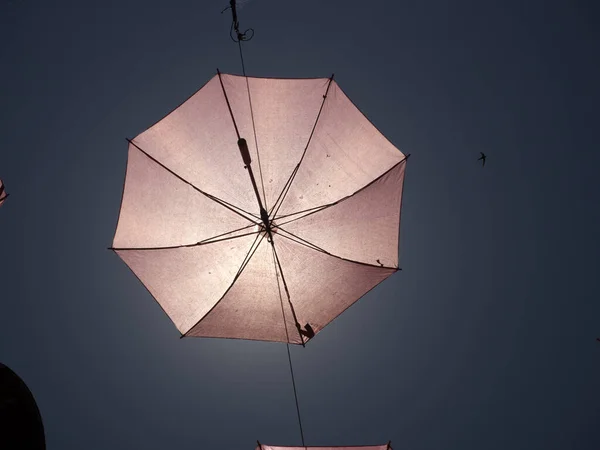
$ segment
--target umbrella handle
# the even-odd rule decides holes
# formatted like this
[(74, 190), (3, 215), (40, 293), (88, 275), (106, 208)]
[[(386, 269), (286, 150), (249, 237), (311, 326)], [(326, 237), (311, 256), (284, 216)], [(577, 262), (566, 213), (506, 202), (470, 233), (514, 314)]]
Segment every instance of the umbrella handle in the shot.
[(245, 139), (243, 138), (239, 138), (238, 141), (238, 145), (244, 164), (244, 165), (249, 166), (252, 162), (247, 143)]

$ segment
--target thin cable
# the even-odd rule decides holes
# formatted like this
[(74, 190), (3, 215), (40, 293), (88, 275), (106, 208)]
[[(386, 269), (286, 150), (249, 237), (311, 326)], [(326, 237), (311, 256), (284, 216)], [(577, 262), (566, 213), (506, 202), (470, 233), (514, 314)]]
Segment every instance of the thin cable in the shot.
[[(222, 10), (221, 13), (223, 13), (230, 8), (232, 12), (232, 22), (230, 30), (230, 36), (231, 40), (235, 42), (244, 41), (248, 41), (252, 39), (254, 35), (254, 30), (251, 28), (249, 28), (243, 32), (240, 32), (239, 27), (239, 22), (237, 17), (237, 13), (236, 0), (230, 0), (230, 6)], [(252, 33), (248, 36), (249, 31)], [(234, 35), (234, 30), (235, 32), (235, 38)]]
[[(237, 17), (235, 0), (230, 0), (230, 7), (233, 15), (232, 28), (237, 33), (237, 39), (231, 38), (238, 43), (243, 75), (246, 80), (249, 103), (258, 162), (261, 185), (265, 206), (268, 209), (266, 202), (266, 196), (258, 146), (254, 117), (248, 78), (246, 74), (241, 42), (244, 40), (250, 40), (253, 36), (254, 30), (250, 29), (242, 33), (239, 30), (239, 24)], [(279, 282), (279, 278), (277, 275), (277, 281), (283, 320), (286, 334), (286, 345), (291, 376), (297, 413), (300, 432), (303, 447), (305, 447), (305, 443), (302, 425), (292, 360), (289, 345), (289, 335), (281, 293), (281, 287)], [(275, 249), (273, 242), (271, 240), (276, 275), (281, 268)], [(281, 274), (295, 321), (297, 322), (285, 283), (282, 270)], [(253, 31), (250, 37), (245, 36), (248, 31)], [(301, 334), (300, 337), (303, 342)]]
[(245, 65), (244, 62), (242, 48), (241, 44), (242, 40), (238, 41), (238, 44), (240, 56), (242, 68), (242, 72), (244, 77), (246, 77)]
[[(300, 432), (302, 444), (303, 447), (305, 447), (305, 443), (301, 418), (298, 399), (294, 373), (290, 350), (289, 341), (289, 334), (285, 315), (283, 303), (283, 299), (281, 293), (281, 287), (279, 281), (279, 276), (277, 276), (278, 291), (280, 299), (282, 314), (286, 335), (286, 345), (289, 364), (293, 388)], [(276, 255), (274, 245), (272, 247), (273, 252), (273, 256), (276, 274), (278, 273), (278, 267)]]
[[(289, 364), (293, 387), (298, 418), (300, 433), (301, 435), (302, 447), (306, 447), (304, 437), (302, 425), (301, 420), (297, 394), (293, 369), (290, 351), (289, 343), (286, 343)], [(286, 333), (287, 331), (287, 325), (286, 327)]]
[(268, 210), (268, 207), (263, 178), (260, 156), (257, 139), (257, 136), (254, 117), (248, 78), (246, 74), (244, 60), (243, 56), (241, 40), (238, 40), (239, 51), (240, 55), (241, 62), (243, 75), (245, 78), (247, 87), (248, 97), (251, 115), (252, 124), (257, 158), (259, 169), (259, 173), (265, 209)]

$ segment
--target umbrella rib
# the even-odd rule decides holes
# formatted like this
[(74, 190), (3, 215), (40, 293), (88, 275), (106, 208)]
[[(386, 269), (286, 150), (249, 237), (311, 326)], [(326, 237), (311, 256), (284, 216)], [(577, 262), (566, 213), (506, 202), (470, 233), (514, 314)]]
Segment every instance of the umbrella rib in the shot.
[(181, 338), (186, 337), (187, 333), (193, 329), (201, 323), (205, 318), (209, 316), (211, 312), (215, 309), (226, 296), (232, 288), (239, 277), (260, 245), (265, 236), (264, 232), (262, 235), (259, 233), (256, 238), (253, 242), (240, 267), (238, 271), (234, 277), (230, 285), (219, 300), (210, 308), (210, 310), (182, 335)]
[(215, 239), (240, 231), (253, 227), (256, 224), (251, 224), (244, 227), (239, 228), (231, 231), (214, 236), (213, 237), (204, 239), (199, 242), (199, 244), (210, 243), (212, 243), (208, 241), (212, 241)]
[(217, 69), (218, 76), (226, 102), (235, 130), (238, 140), (238, 146), (240, 149), (242, 159), (244, 163), (244, 168), (247, 169), (251, 182), (261, 213), (261, 217), (266, 226), (268, 226), (265, 218), (263, 218), (267, 213), (263, 206), (259, 191), (256, 183), (251, 164), (251, 160), (245, 139), (242, 139), (227, 95), (222, 79), (220, 71)]
[[(327, 204), (325, 205), (321, 205), (316, 207), (308, 208), (307, 209), (296, 212), (286, 214), (279, 216), (275, 217), (279, 220), (288, 218), (294, 216), (306, 213), (318, 212), (317, 210), (323, 209), (327, 207), (331, 206), (331, 204)], [(305, 217), (304, 216), (290, 220), (293, 221), (297, 220), (300, 218)], [(288, 223), (290, 222), (285, 222)]]
[(173, 175), (177, 178), (191, 187), (198, 192), (236, 214), (251, 222), (256, 225), (257, 223), (250, 219), (248, 216), (258, 219), (258, 217), (253, 214), (248, 212), (237, 206), (231, 204), (219, 198), (200, 189), (179, 175), (162, 163), (148, 153), (130, 139), (127, 139), (127, 141), (150, 159)]
[[(238, 238), (245, 237), (259, 233), (261, 231), (254, 231), (242, 234), (234, 236), (225, 237), (218, 239), (218, 236), (194, 243), (190, 244), (184, 244), (171, 246), (155, 247), (128, 247), (124, 248), (116, 247), (110, 247), (109, 250), (120, 251), (131, 251), (135, 250), (138, 251), (161, 250), (166, 250), (184, 248), (188, 248), (211, 244), (235, 239)], [(225, 234), (229, 234), (240, 230), (235, 230)]]
[(300, 237), (295, 235), (288, 231), (280, 227), (278, 227), (277, 231), (281, 231), (289, 235), (290, 236), (281, 235), (284, 237), (288, 238), (288, 239), (308, 247), (325, 254), (328, 254), (328, 252), (320, 247)]
[[(334, 206), (339, 202), (334, 203), (322, 206), (318, 208), (314, 208), (307, 211), (311, 211), (303, 215), (277, 224), (278, 227), (284, 225), (291, 223), (304, 218), (313, 214), (321, 211), (330, 207), (330, 206)], [(301, 211), (300, 213), (295, 213), (290, 215), (294, 215), (301, 214)], [(285, 217), (289, 217), (289, 214), (288, 216)]]
[(273, 219), (280, 219), (289, 217), (300, 214), (307, 213), (305, 215), (291, 219), (287, 221), (276, 225), (279, 227), (286, 224), (299, 220), (308, 216), (319, 212), (323, 210), (336, 205), (358, 194), (369, 187), (376, 182), (385, 176), (394, 169), (401, 164), (406, 162), (411, 154), (408, 154), (401, 160), (395, 164), (376, 178), (353, 193), (342, 198), (334, 202), (327, 204), (311, 208), (301, 211), (280, 216)]
[(124, 262), (127, 268), (134, 276), (143, 287), (150, 295), (166, 316), (170, 318), (170, 316), (167, 312), (164, 307), (158, 299), (146, 284), (141, 279), (139, 273), (138, 275), (128, 263), (113, 249), (114, 253)]
[[(276, 264), (276, 267), (281, 275), (282, 280), (285, 292), (286, 292), (287, 299), (290, 306), (291, 310), (296, 326), (298, 330), (299, 336), (303, 346), (305, 345), (304, 339), (300, 331), (300, 325), (297, 319), (294, 307), (291, 301), (291, 297), (289, 291), (284, 275), (282, 267), (279, 260), (273, 240), (271, 240), (271, 243)], [(289, 342), (289, 335), (288, 337), (288, 344)], [(285, 316), (284, 321), (285, 323)], [(287, 331), (287, 324), (286, 329)]]
[[(348, 262), (365, 266), (374, 268), (392, 270), (398, 271), (401, 270), (400, 268), (381, 265), (376, 265), (350, 259), (346, 258), (333, 254), (298, 236), (278, 226), (278, 231), (282, 231), (286, 234), (279, 234), (283, 237), (313, 250), (321, 252), (329, 256)], [(286, 236), (288, 234), (291, 236)]]
[(308, 141), (302, 154), (300, 160), (295, 167), (290, 175), (283, 189), (279, 195), (269, 215), (274, 217), (283, 203), (287, 194), (305, 156), (315, 131), (325, 103), (334, 75), (332, 74), (329, 80), (323, 99), (312, 129), (308, 139)]

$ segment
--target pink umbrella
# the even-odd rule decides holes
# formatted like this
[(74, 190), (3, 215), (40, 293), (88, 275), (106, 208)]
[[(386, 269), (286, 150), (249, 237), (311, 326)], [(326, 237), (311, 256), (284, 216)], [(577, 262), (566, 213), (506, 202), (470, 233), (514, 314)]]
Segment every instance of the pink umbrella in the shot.
[(122, 203), (112, 248), (131, 269), (171, 319), (183, 337), (212, 337), (284, 342), (302, 345), (370, 290), (398, 270), (398, 246), (401, 203), (407, 158), (374, 127), (331, 78), (295, 79), (257, 78), (218, 73), (190, 98), (158, 122), (129, 142), (129, 152)]
[(0, 178), (0, 206), (2, 205), (8, 196), (9, 194), (6, 193), (5, 187), (3, 182)]
[(258, 443), (255, 450), (320, 450), (392, 450), (391, 441), (388, 443), (383, 445), (365, 446), (325, 446), (321, 447), (313, 446), (292, 447), (276, 446), (272, 446)]
[[(306, 449), (289, 344), (303, 345), (357, 300), (397, 270), (400, 211), (407, 157), (389, 142), (353, 104), (332, 78), (290, 79), (246, 77), (241, 42), (252, 39), (253, 29), (240, 32), (235, 0), (230, 0), (232, 19), (230, 38), (238, 44), (244, 77), (219, 73), (180, 106), (129, 142), (129, 154), (120, 214), (112, 248), (155, 298), (183, 336), (193, 336), (286, 342), (302, 446), (287, 449)], [(361, 447), (366, 450), (391, 450), (389, 442), (386, 446)], [(287, 448), (259, 445), (257, 450), (283, 450)], [(309, 447), (324, 450), (332, 447)], [(342, 450), (359, 447), (336, 447)]]

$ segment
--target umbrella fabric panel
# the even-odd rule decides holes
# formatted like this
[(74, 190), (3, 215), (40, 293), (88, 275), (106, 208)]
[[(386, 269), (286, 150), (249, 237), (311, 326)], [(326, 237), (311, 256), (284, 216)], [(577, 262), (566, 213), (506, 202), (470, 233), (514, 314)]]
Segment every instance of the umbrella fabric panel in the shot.
[[(130, 143), (125, 183), (118, 225), (112, 247), (123, 248), (143, 248), (188, 245), (241, 228), (253, 226), (249, 221), (199, 192), (160, 165), (135, 146)], [(245, 228), (239, 232), (249, 232), (252, 228)]]
[(247, 211), (258, 212), (257, 202), (237, 147), (237, 137), (218, 76), (215, 76), (202, 88), (181, 105), (160, 121), (136, 137), (133, 142), (154, 158), (200, 190)]
[(339, 446), (317, 447), (313, 446), (299, 447), (294, 447), (272, 446), (263, 444), (259, 444), (255, 449), (256, 450), (318, 450), (385, 450), (389, 448), (388, 444), (383, 445), (371, 446)]
[(0, 180), (0, 204), (1, 206), (4, 202), (7, 196), (6, 190), (4, 185), (1, 179)]
[(332, 254), (346, 259), (376, 265), (391, 267), (398, 267), (398, 233), (400, 222), (400, 212), (406, 160), (404, 160), (366, 187), (338, 203), (320, 210), (304, 215), (278, 219), (277, 226), (282, 234), (288, 232)]
[[(252, 157), (252, 166), (258, 181), (262, 177), (265, 196), (260, 185), (261, 197), (269, 210), (283, 189), (306, 147), (313, 129), (330, 80), (326, 78), (304, 79), (284, 79), (256, 78), (222, 74), (223, 85), (231, 106), (241, 137), (246, 138)], [(256, 142), (252, 123), (256, 130)], [(258, 142), (258, 155), (255, 149)], [(252, 105), (252, 114), (250, 110), (250, 100)]]
[(359, 111), (333, 80), (313, 135), (304, 158), (279, 211), (279, 215), (289, 214), (329, 204), (351, 195), (384, 173), (404, 158), (403, 154), (377, 130), (373, 124)]
[(119, 257), (127, 264), (157, 301), (183, 335), (192, 327), (213, 307), (229, 288), (257, 236), (252, 235), (238, 238), (190, 247), (150, 250), (115, 250)]
[[(397, 270), (352, 262), (329, 255), (288, 239), (276, 233), (274, 237), (275, 247), (283, 274), (276, 268), (270, 243), (263, 239), (240, 275), (216, 306), (189, 331), (185, 336), (233, 338), (285, 342), (300, 344), (307, 341), (307, 337), (301, 337), (296, 326), (296, 320), (303, 329), (308, 322), (316, 334), (362, 296)], [(290, 295), (288, 300), (283, 283), (285, 278)], [(284, 325), (283, 314), (286, 320)]]
[(394, 268), (385, 268), (357, 263), (345, 260), (308, 247), (303, 244), (285, 238), (278, 234), (274, 239), (277, 252), (282, 267), (298, 322), (303, 328), (308, 322), (316, 334), (345, 310), (378, 284), (398, 270)]
[[(267, 239), (263, 238), (246, 266), (231, 288), (208, 314), (185, 335), (187, 336), (229, 338), (284, 342), (288, 342), (296, 344), (303, 343), (296, 327), (290, 305), (285, 295), (281, 280), (277, 276), (272, 248)], [(285, 313), (285, 324), (283, 319)]]

